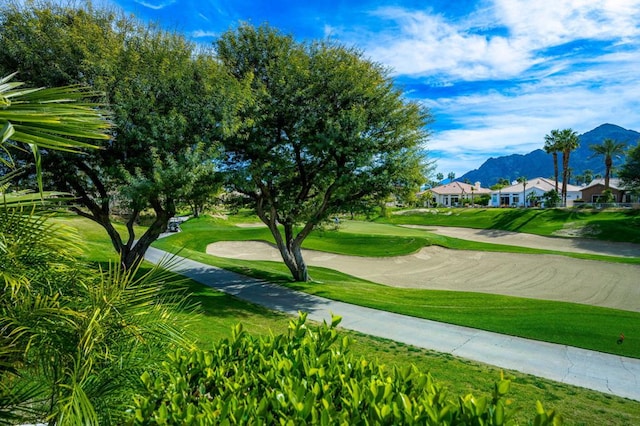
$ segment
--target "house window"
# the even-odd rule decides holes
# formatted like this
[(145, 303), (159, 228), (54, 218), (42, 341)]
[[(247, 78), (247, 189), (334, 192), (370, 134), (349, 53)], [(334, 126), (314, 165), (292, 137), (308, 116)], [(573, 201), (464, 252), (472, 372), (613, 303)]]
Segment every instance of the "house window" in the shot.
[(513, 195), (512, 198), (512, 203), (514, 204), (518, 204), (519, 202), (519, 196), (517, 195)]

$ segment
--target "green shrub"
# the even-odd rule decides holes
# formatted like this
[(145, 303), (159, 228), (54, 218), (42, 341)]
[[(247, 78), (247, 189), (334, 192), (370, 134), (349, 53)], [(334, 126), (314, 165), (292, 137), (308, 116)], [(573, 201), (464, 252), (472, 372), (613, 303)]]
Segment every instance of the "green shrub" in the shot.
[[(305, 323), (306, 315), (302, 314), (296, 321), (291, 321), (287, 335), (280, 335), (257, 339), (243, 332), (241, 326), (236, 326), (230, 340), (223, 340), (210, 351), (174, 352), (163, 365), (163, 371), (145, 372), (142, 377), (147, 392), (135, 397), (135, 409), (129, 421), (130, 425), (280, 424), (285, 425), (313, 424), (330, 425), (406, 424), (433, 425), (502, 425), (513, 424), (509, 401), (505, 397), (510, 387), (510, 381), (503, 378), (497, 383), (491, 396), (477, 398), (472, 395), (456, 398), (452, 397), (428, 375), (413, 367), (389, 369), (363, 358), (357, 359), (349, 352), (347, 337), (340, 339), (336, 328), (341, 319), (335, 316), (331, 323), (309, 328)], [(555, 425), (561, 422), (554, 411), (546, 412), (538, 402), (534, 425)]]

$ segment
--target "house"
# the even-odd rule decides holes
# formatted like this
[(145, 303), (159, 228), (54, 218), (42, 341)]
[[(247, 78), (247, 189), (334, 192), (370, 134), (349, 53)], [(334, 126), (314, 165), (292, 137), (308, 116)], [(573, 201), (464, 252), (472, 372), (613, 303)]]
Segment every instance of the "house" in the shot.
[[(605, 189), (604, 179), (595, 179), (586, 186), (581, 189), (581, 196), (584, 203), (592, 203), (603, 202), (604, 198), (603, 193)], [(609, 188), (613, 196), (613, 200), (610, 202), (619, 203), (627, 203), (632, 202), (631, 193), (621, 184), (620, 179), (615, 178), (611, 178), (609, 182)]]
[(482, 188), (479, 181), (472, 185), (467, 183), (454, 181), (446, 184), (435, 187), (430, 190), (433, 196), (433, 203), (438, 206), (454, 207), (464, 205), (465, 203), (469, 203), (473, 204), (475, 199), (479, 196), (486, 194), (490, 194), (491, 190), (487, 188)]
[[(514, 183), (510, 186), (504, 187), (498, 190), (491, 191), (490, 206), (494, 207), (525, 206), (526, 199), (526, 206), (535, 206), (540, 203), (545, 193), (555, 189), (555, 180), (539, 177), (533, 179), (527, 180), (526, 185), (522, 183)], [(566, 206), (572, 206), (575, 200), (580, 199), (581, 195), (579, 186), (567, 184), (567, 195)], [(561, 193), (562, 183), (558, 182), (558, 191)]]

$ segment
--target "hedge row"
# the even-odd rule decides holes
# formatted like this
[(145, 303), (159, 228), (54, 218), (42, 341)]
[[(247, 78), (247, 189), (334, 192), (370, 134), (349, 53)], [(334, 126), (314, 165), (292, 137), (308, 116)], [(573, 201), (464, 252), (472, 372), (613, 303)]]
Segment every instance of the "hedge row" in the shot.
[[(240, 325), (235, 327), (230, 340), (223, 340), (211, 350), (180, 351), (170, 354), (161, 371), (146, 372), (142, 377), (147, 392), (135, 397), (135, 410), (129, 422), (133, 425), (207, 425), (211, 424), (292, 425), (316, 424), (325, 425), (413, 424), (420, 425), (501, 425), (514, 424), (506, 396), (511, 382), (503, 378), (496, 384), (491, 396), (477, 398), (470, 394), (462, 397), (453, 397), (427, 374), (422, 373), (415, 366), (390, 369), (362, 358), (358, 359), (350, 353), (348, 338), (340, 338), (336, 328), (341, 319), (335, 316), (330, 325), (324, 323), (316, 327), (306, 326), (306, 315), (301, 314), (299, 318), (290, 322), (288, 333), (264, 338), (255, 338), (245, 333)], [(553, 411), (545, 411), (538, 401), (532, 424), (537, 425), (560, 425), (560, 417)]]

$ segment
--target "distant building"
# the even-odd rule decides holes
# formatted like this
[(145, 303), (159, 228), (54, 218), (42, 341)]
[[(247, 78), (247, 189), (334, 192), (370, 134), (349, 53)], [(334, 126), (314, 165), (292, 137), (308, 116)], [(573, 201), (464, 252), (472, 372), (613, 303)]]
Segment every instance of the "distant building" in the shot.
[[(545, 193), (555, 189), (555, 180), (538, 177), (533, 179), (527, 180), (526, 185), (522, 183), (515, 183), (509, 186), (496, 190), (491, 191), (490, 207), (519, 207), (528, 206), (536, 206), (540, 204)], [(581, 195), (581, 188), (577, 186), (568, 184), (567, 187), (567, 198), (566, 202), (567, 206), (572, 206), (575, 200), (580, 199)], [(562, 183), (558, 182), (558, 191), (561, 193)]]
[[(581, 197), (583, 202), (588, 203), (592, 203), (603, 202), (604, 197), (603, 193), (605, 189), (604, 178), (600, 179), (595, 179), (586, 186), (581, 189)], [(632, 197), (630, 192), (623, 186), (618, 178), (611, 178), (609, 182), (609, 188), (611, 191), (614, 198), (612, 202), (617, 203), (628, 203), (632, 202)]]
[(438, 206), (455, 207), (464, 205), (466, 203), (472, 203), (472, 200), (482, 195), (491, 193), (490, 189), (481, 187), (480, 182), (476, 182), (474, 185), (456, 181), (435, 187), (430, 190), (433, 195), (433, 203)]

